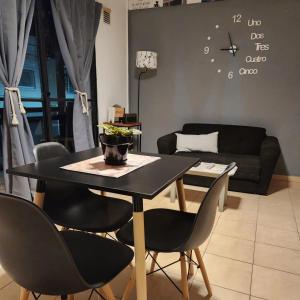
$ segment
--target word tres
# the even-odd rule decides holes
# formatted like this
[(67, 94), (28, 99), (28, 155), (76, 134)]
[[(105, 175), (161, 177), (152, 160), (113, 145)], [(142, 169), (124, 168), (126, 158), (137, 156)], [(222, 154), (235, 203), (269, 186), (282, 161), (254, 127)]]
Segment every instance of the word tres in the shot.
[(269, 44), (255, 43), (256, 49), (256, 51), (266, 51), (270, 50), (270, 46)]

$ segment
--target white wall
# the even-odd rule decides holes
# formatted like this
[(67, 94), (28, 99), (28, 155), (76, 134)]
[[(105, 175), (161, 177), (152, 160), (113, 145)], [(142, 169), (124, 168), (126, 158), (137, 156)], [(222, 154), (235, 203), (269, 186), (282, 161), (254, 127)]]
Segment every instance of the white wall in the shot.
[(101, 0), (100, 2), (106, 7), (111, 8), (111, 23), (110, 25), (103, 23), (103, 13), (102, 15), (98, 33), (96, 39), (96, 53), (97, 75), (98, 109), (99, 115), (99, 122), (107, 121), (107, 115), (108, 107), (113, 105), (118, 104), (128, 109), (128, 0)]

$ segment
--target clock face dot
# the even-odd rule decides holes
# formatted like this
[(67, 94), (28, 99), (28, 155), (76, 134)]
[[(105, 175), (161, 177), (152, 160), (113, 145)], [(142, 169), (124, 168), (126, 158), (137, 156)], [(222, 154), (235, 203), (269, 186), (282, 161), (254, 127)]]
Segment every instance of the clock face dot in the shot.
[(209, 36), (206, 38), (209, 40), (211, 40), (211, 37)]
[(217, 72), (220, 73), (221, 73), (222, 70), (220, 69), (219, 68)]
[(216, 25), (215, 28), (218, 29), (221, 27), (218, 25)]
[(213, 57), (211, 60), (212, 63), (216, 61), (215, 60)]

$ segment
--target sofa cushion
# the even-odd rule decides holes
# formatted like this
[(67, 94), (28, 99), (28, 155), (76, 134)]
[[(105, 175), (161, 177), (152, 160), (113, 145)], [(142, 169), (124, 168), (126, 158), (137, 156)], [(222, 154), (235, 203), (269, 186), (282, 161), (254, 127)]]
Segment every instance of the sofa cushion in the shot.
[(177, 152), (175, 155), (194, 157), (200, 158), (201, 162), (209, 162), (221, 164), (229, 164), (232, 162), (237, 162), (238, 169), (234, 176), (235, 179), (248, 180), (256, 182), (259, 182), (260, 178), (261, 166), (260, 161), (260, 157), (255, 155), (246, 155), (226, 153), (221, 153), (217, 154), (206, 152)]
[(182, 132), (184, 134), (207, 134), (218, 131), (219, 132), (218, 147), (219, 153), (229, 153), (240, 154), (259, 155), (260, 153), (261, 145), (263, 141), (266, 136), (266, 131), (264, 128), (244, 126), (231, 125), (209, 124), (202, 124), (184, 124)]

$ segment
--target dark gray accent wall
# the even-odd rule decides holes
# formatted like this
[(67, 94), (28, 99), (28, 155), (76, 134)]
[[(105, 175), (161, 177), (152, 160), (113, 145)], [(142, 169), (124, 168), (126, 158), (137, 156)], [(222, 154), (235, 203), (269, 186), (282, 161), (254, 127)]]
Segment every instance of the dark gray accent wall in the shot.
[[(130, 110), (135, 113), (137, 105), (137, 75), (135, 67), (135, 54), (137, 50), (150, 50), (157, 51), (159, 55), (157, 72), (146, 75), (141, 84), (141, 114), (140, 118), (143, 123), (143, 134), (142, 151), (157, 152), (156, 142), (158, 137), (181, 128), (185, 122), (194, 122), (248, 125), (265, 127), (268, 134), (278, 137), (283, 152), (275, 173), (300, 176), (300, 4), (299, 0), (225, 0), (217, 2), (135, 11), (129, 12), (129, 67), (130, 89)], [(218, 49), (229, 46), (228, 31), (232, 34), (233, 43), (240, 48), (236, 57)], [(246, 56), (262, 56), (268, 59), (263, 63), (245, 63)], [(237, 75), (242, 67), (258, 69), (258, 74), (245, 76)], [(265, 34), (261, 41), (249, 40), (252, 32)], [(256, 50), (255, 42), (269, 45), (269, 51)], [(248, 26), (248, 20), (262, 20), (262, 25), (256, 27)], [(242, 23), (234, 24), (232, 16), (239, 13), (242, 15)], [(206, 56), (203, 51), (205, 46), (210, 46), (210, 53)], [(232, 80), (227, 78), (229, 70), (235, 72)], [(216, 72), (221, 68), (221, 73)]]

